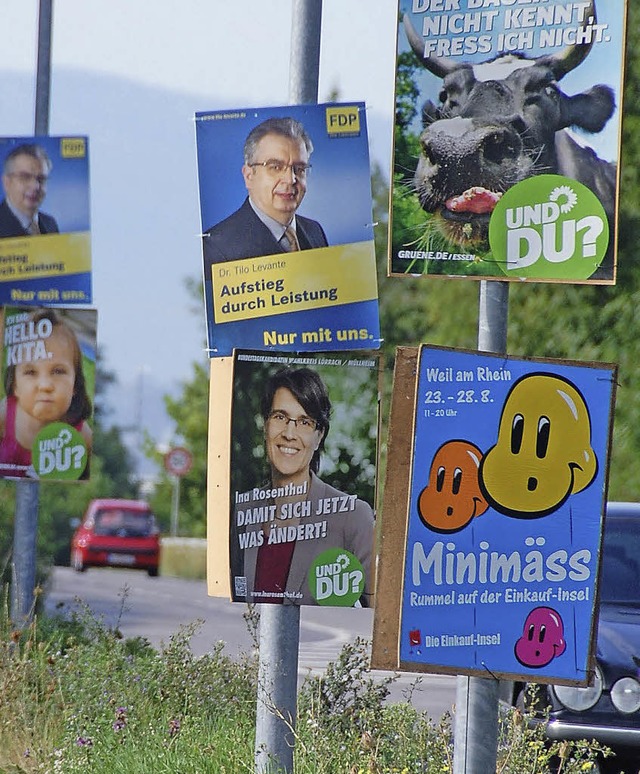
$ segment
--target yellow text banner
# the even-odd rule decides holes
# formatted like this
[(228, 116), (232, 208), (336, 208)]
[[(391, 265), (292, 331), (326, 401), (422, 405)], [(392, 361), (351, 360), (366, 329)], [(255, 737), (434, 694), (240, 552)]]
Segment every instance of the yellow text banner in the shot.
[(362, 242), (228, 262), (211, 266), (215, 320), (217, 324), (281, 314), (333, 307), (377, 299), (377, 288), (374, 241)]

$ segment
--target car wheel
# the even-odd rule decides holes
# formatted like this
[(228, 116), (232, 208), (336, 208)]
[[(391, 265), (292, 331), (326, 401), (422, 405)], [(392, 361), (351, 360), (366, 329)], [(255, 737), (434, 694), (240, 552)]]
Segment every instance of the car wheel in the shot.
[(84, 572), (86, 569), (85, 565), (83, 564), (81, 551), (75, 550), (72, 555), (72, 566), (76, 572)]
[(152, 577), (157, 577), (159, 573), (158, 567), (149, 567), (147, 570), (149, 576)]

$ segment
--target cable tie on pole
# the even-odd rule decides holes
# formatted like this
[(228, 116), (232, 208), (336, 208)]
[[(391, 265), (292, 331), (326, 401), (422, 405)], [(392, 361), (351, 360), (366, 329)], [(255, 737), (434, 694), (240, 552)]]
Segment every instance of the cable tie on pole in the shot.
[(499, 679), (489, 668), (483, 660), (481, 664), (485, 671), (496, 681), (500, 680)]

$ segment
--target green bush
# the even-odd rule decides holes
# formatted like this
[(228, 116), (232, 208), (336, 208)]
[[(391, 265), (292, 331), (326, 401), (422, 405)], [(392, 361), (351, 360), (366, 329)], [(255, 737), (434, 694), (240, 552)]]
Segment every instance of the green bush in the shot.
[[(225, 655), (223, 643), (216, 644), (206, 656), (195, 657), (189, 641), (199, 626), (198, 622), (181, 629), (157, 652), (144, 638), (124, 639), (116, 626), (110, 629), (85, 610), (65, 618), (38, 619), (24, 631), (12, 631), (5, 603), (0, 618), (0, 774), (85, 774), (251, 774), (254, 768), (257, 674), (256, 649), (236, 660)], [(368, 667), (368, 643), (359, 639), (347, 646), (321, 677), (308, 677), (300, 692), (295, 738), (295, 774), (442, 774), (452, 771), (452, 735), (449, 715), (436, 724), (408, 702), (388, 703), (388, 690), (393, 677), (381, 681), (373, 678)], [(592, 771), (597, 748), (581, 743), (548, 746), (541, 726), (532, 729), (522, 714), (514, 709), (505, 715), (500, 725), (499, 774), (547, 774), (552, 757), (563, 774)], [(256, 613), (249, 609), (247, 624), (255, 631)]]

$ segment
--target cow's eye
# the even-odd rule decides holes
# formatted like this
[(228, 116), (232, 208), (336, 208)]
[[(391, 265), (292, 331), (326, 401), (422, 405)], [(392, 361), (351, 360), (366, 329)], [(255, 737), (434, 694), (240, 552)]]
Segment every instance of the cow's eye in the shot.
[(537, 105), (540, 103), (540, 95), (536, 93), (532, 94), (526, 96), (524, 103), (525, 107), (529, 107)]
[(443, 104), (447, 101), (448, 95), (447, 91), (444, 89), (442, 89), (439, 94), (439, 101)]

